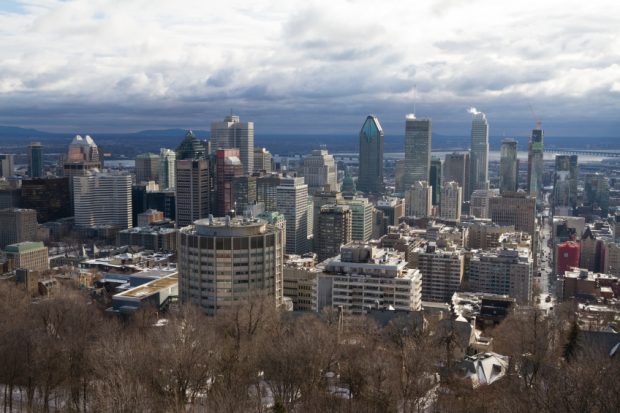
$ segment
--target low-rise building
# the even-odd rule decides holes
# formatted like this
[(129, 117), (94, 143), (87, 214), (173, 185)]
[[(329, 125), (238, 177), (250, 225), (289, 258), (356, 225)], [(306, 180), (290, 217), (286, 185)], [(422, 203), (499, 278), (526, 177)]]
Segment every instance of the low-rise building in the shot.
[(154, 227), (146, 226), (136, 227), (120, 231), (117, 236), (117, 245), (122, 246), (126, 245), (131, 246), (139, 246), (151, 251), (176, 251), (177, 247), (177, 239), (178, 229), (172, 228)]
[(318, 279), (322, 269), (316, 267), (314, 258), (292, 255), (286, 257), (283, 274), (284, 297), (290, 298), (293, 303), (293, 307), (295, 311), (318, 311), (317, 290), (318, 292)]
[(19, 243), (13, 244), (7, 246), (4, 251), (8, 258), (13, 261), (14, 268), (19, 268), (37, 271), (44, 271), (49, 269), (48, 248), (41, 242), (36, 242), (27, 241)]

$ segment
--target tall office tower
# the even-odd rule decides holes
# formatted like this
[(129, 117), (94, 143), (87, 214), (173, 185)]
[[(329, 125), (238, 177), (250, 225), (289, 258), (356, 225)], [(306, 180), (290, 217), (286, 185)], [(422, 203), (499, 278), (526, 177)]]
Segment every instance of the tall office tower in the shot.
[(462, 200), (462, 189), (455, 181), (444, 183), (441, 192), (440, 217), (445, 220), (460, 221)]
[(76, 134), (69, 146), (67, 155), (63, 162), (63, 176), (67, 177), (69, 181), (69, 186), (71, 201), (72, 213), (74, 213), (73, 208), (75, 204), (73, 195), (74, 187), (73, 177), (85, 176), (89, 170), (100, 169), (103, 165), (102, 157), (97, 146), (92, 138), (88, 134), (84, 137)]
[(405, 172), (403, 182), (405, 190), (418, 181), (428, 181), (430, 175), (431, 153), (432, 130), (431, 119), (427, 118), (417, 119), (413, 113), (406, 116), (405, 135)]
[(0, 177), (9, 177), (13, 175), (14, 169), (14, 154), (0, 154)]
[(74, 196), (75, 226), (86, 228), (103, 225), (108, 225), (123, 229), (133, 227), (132, 212), (132, 177), (128, 175), (120, 175), (108, 174), (95, 171), (87, 171), (85, 176), (75, 176), (73, 180)]
[(32, 142), (28, 147), (28, 175), (32, 178), (40, 178), (43, 173), (43, 145), (39, 142)]
[(195, 221), (208, 216), (210, 212), (211, 202), (211, 187), (210, 164), (208, 159), (183, 159), (176, 161), (176, 223), (179, 228), (190, 225)]
[(382, 226), (383, 224), (382, 235), (388, 232), (388, 226), (398, 226), (402, 217), (405, 216), (405, 201), (403, 198), (393, 197), (384, 197), (376, 201), (375, 209), (381, 213), (382, 217)]
[(147, 152), (149, 153), (145, 153), (137, 155), (135, 159), (135, 167), (136, 183), (154, 181), (159, 181), (158, 174), (159, 176), (160, 156), (154, 153)]
[(213, 150), (220, 149), (225, 149), (238, 148), (240, 153), (239, 157), (243, 166), (243, 170), (245, 174), (252, 174), (254, 171), (254, 122), (240, 122), (240, 117), (232, 114), (225, 117), (224, 122), (213, 122), (211, 125), (211, 137), (212, 145), (214, 145)]
[(232, 178), (232, 182), (233, 204), (236, 215), (243, 215), (248, 207), (257, 203), (257, 176), (242, 175), (240, 176), (236, 176)]
[(273, 171), (272, 164), (273, 159), (272, 155), (266, 148), (262, 148), (256, 147), (254, 150), (254, 172), (262, 172), (269, 173)]
[(542, 203), (543, 174), (544, 170), (543, 163), (544, 139), (544, 133), (539, 124), (532, 132), (528, 146), (528, 186), (530, 195), (536, 197), (538, 203)]
[(458, 183), (463, 189), (463, 195), (464, 201), (469, 201), (471, 193), (469, 191), (470, 186), (469, 181), (470, 174), (469, 170), (470, 164), (470, 158), (469, 153), (454, 153), (450, 154), (446, 154), (443, 167), (443, 180), (447, 182), (454, 181)]
[[(442, 162), (440, 158), (436, 157), (432, 157), (429, 178), (429, 184), (432, 188), (432, 201), (433, 205), (437, 205), (440, 203), (442, 182)], [(444, 182), (450, 182), (449, 180)]]
[(399, 159), (395, 161), (395, 189), (397, 193), (403, 193), (409, 188), (405, 188), (405, 159)]
[(402, 254), (394, 250), (380, 249), (367, 244), (352, 243), (341, 248), (340, 256), (328, 262), (320, 275), (319, 288), (319, 310), (326, 305), (341, 308), (345, 313), (364, 314), (373, 308), (392, 308), (398, 311), (420, 311), (422, 302), (421, 292), (422, 282), (420, 271), (409, 268)]
[(489, 218), (489, 201), (491, 198), (499, 196), (498, 190), (490, 190), (476, 190), (471, 194), (470, 205), (470, 215), (476, 218), (486, 219)]
[(230, 214), (235, 209), (233, 189), (233, 179), (243, 175), (243, 166), (239, 158), (240, 151), (236, 148), (220, 149), (216, 150), (216, 172), (215, 177), (216, 181), (216, 215), (222, 217)]
[(197, 305), (208, 315), (216, 315), (218, 311), (229, 309), (243, 302), (258, 298), (266, 298), (279, 308), (283, 301), (283, 280), (284, 244), (283, 235), (280, 229), (259, 219), (225, 218), (200, 219), (194, 225), (181, 229), (179, 233), (178, 267), (179, 275), (179, 289), (181, 302)]
[(360, 146), (359, 163), (359, 174), (357, 184), (357, 189), (366, 193), (382, 193), (384, 189), (383, 170), (384, 140), (384, 133), (377, 117), (369, 115), (366, 119), (360, 132), (359, 139)]
[(70, 194), (69, 181), (67, 177), (54, 178), (50, 177), (46, 178), (35, 178), (22, 181), (21, 196), (21, 207), (36, 210), (38, 223), (43, 223), (71, 216), (72, 207)]
[(207, 150), (203, 141), (199, 140), (194, 134), (192, 130), (188, 130), (184, 138), (179, 145), (176, 150), (176, 160), (183, 160), (202, 159), (208, 156)]
[(471, 108), (472, 117), (471, 138), (470, 165), (470, 186), (469, 193), (471, 194), (474, 190), (481, 189), (488, 189), (488, 148), (489, 126), (485, 114), (476, 110), (475, 108)]
[(500, 193), (509, 192), (516, 192), (518, 188), (518, 170), (519, 162), (517, 156), (517, 142), (513, 139), (504, 139), (501, 146), (500, 165)]
[(405, 193), (405, 204), (406, 216), (411, 217), (427, 217), (432, 215), (432, 194), (433, 188), (429, 186), (427, 181), (416, 181)]
[(346, 205), (326, 205), (321, 208), (318, 221), (318, 232), (316, 235), (318, 247), (316, 250), (319, 262), (339, 255), (341, 247), (352, 241), (352, 210)]
[(263, 203), (266, 211), (278, 211), (277, 200), (277, 188), (280, 184), (281, 178), (279, 174), (267, 174), (265, 175), (261, 175), (257, 177), (257, 202)]
[(26, 241), (35, 241), (37, 236), (37, 227), (38, 227), (36, 210), (28, 209), (8, 208), (10, 209), (0, 209), (0, 249), (8, 245)]
[(598, 173), (589, 173), (584, 176), (584, 204), (593, 208), (601, 208), (601, 217), (607, 217), (609, 205), (609, 179), (604, 175)]
[(521, 192), (515, 193), (506, 193), (499, 197), (491, 197), (489, 200), (489, 218), (495, 223), (501, 225), (513, 225), (516, 231), (521, 231), (526, 232), (533, 236), (535, 235), (536, 227), (536, 199)]
[(346, 198), (343, 202), (348, 205), (352, 212), (352, 240), (365, 242), (370, 240), (372, 237), (373, 211), (374, 208), (372, 204), (367, 198), (359, 197), (352, 198)]
[(280, 184), (277, 188), (277, 210), (284, 215), (286, 222), (286, 254), (303, 254), (309, 252), (308, 232), (308, 186), (304, 183), (304, 179), (300, 177), (281, 177)]
[[(312, 216), (311, 220), (312, 226), (312, 233), (315, 237), (315, 241), (317, 241), (316, 237), (319, 231), (319, 216), (322, 206), (339, 204), (343, 203), (343, 198), (341, 192), (331, 191), (323, 191), (319, 192), (315, 192), (311, 197), (312, 201)], [(317, 248), (318, 244), (315, 243), (314, 247)]]
[(556, 155), (555, 160), (555, 166), (553, 192), (553, 196), (552, 200), (553, 210), (555, 215), (572, 215), (572, 211), (577, 205), (577, 199), (578, 159), (577, 155)]
[(422, 300), (449, 303), (451, 302), (453, 294), (460, 288), (464, 273), (464, 257), (462, 251), (438, 249), (434, 242), (427, 245), (414, 249), (410, 255), (409, 268), (417, 268), (422, 274)]
[(160, 187), (162, 189), (172, 189), (175, 187), (176, 179), (175, 177), (176, 173), (176, 153), (169, 149), (161, 148), (159, 158), (159, 170), (158, 175)]
[(316, 192), (329, 191), (338, 191), (337, 173), (336, 164), (332, 155), (329, 154), (327, 150), (323, 149), (314, 150), (303, 158), (300, 168), (300, 173), (304, 178), (305, 182), (308, 186), (310, 195)]
[(469, 262), (469, 289), (476, 292), (493, 294), (508, 295), (522, 303), (527, 303), (531, 300), (532, 294), (533, 261), (530, 250), (526, 248), (509, 249), (499, 248), (492, 251), (481, 251), (474, 253)]
[(49, 269), (48, 248), (44, 246), (43, 242), (24, 241), (19, 243), (12, 244), (5, 247), (4, 251), (7, 257), (13, 261), (15, 268), (19, 268), (36, 271), (44, 271)]

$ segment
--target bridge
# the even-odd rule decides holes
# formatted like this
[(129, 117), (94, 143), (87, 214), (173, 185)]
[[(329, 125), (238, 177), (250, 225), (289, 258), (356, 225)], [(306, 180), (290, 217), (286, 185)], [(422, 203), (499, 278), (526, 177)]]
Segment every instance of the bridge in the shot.
[(546, 153), (550, 153), (562, 155), (583, 155), (599, 157), (608, 158), (615, 158), (620, 157), (620, 151), (608, 150), (590, 150), (568, 149), (559, 149), (545, 148), (544, 151)]

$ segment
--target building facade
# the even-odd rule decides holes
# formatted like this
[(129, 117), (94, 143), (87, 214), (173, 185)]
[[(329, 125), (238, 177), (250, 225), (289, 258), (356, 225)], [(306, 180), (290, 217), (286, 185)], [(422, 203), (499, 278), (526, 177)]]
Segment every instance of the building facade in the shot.
[(27, 241), (9, 245), (5, 247), (4, 251), (9, 260), (12, 260), (14, 268), (18, 269), (18, 268), (36, 271), (44, 271), (49, 269), (48, 248), (41, 242)]
[(8, 245), (28, 241), (33, 241), (37, 240), (37, 214), (35, 210), (30, 209), (7, 208), (9, 209), (0, 209), (0, 249)]
[(43, 173), (43, 145), (39, 142), (31, 142), (28, 147), (28, 176), (32, 178), (38, 178), (42, 177)]
[(520, 192), (518, 193), (508, 193), (498, 197), (493, 197), (489, 199), (489, 218), (495, 223), (501, 225), (513, 225), (516, 231), (523, 231), (533, 236), (536, 231), (536, 199), (524, 193)]
[(416, 181), (405, 193), (405, 214), (409, 217), (427, 217), (432, 215), (432, 196), (433, 188), (429, 186), (427, 181)]
[(444, 250), (436, 247), (435, 243), (429, 243), (425, 246), (419, 247), (413, 250), (410, 256), (409, 267), (416, 268), (422, 273), (422, 300), (447, 303), (451, 302), (453, 294), (460, 288), (464, 273), (464, 256), (460, 251), (452, 250)]
[(176, 182), (176, 153), (170, 149), (162, 148), (160, 149), (159, 162), (158, 181), (161, 189), (174, 189)]
[(73, 183), (75, 222), (76, 227), (87, 228), (106, 225), (124, 229), (133, 227), (132, 210), (132, 176), (125, 174), (111, 174), (87, 171), (85, 176), (74, 176)]
[(457, 185), (459, 184), (453, 181), (444, 183), (441, 192), (440, 217), (445, 220), (454, 221), (460, 221), (461, 216), (462, 196), (462, 188)]
[(507, 295), (522, 303), (530, 303), (532, 295), (533, 261), (529, 249), (505, 249), (501, 248), (494, 251), (481, 251), (474, 253), (469, 262), (469, 290), (473, 292)]
[(135, 159), (135, 167), (136, 183), (144, 182), (153, 181), (159, 182), (160, 156), (154, 153), (147, 152), (137, 155)]
[(310, 250), (308, 235), (309, 235), (308, 222), (308, 186), (304, 183), (304, 179), (300, 177), (281, 177), (280, 184), (277, 188), (277, 211), (283, 214), (286, 220), (286, 254), (304, 254)]
[(191, 225), (194, 221), (208, 216), (211, 210), (211, 181), (209, 160), (205, 159), (184, 159), (176, 161), (176, 223), (179, 228), (184, 226)]
[(430, 176), (432, 135), (432, 126), (431, 119), (427, 118), (417, 119), (413, 113), (406, 116), (405, 135), (405, 165), (404, 186), (405, 190), (418, 181), (428, 181)]
[(311, 194), (324, 191), (338, 191), (337, 172), (336, 164), (332, 155), (329, 154), (327, 150), (323, 149), (314, 150), (308, 155), (303, 158), (299, 173), (304, 177), (305, 182), (308, 186), (309, 192)]
[(470, 186), (469, 183), (470, 174), (469, 170), (470, 164), (470, 157), (469, 153), (453, 153), (451, 154), (446, 154), (445, 156), (443, 168), (443, 180), (447, 182), (454, 181), (458, 183), (463, 189), (463, 195), (464, 201), (469, 201), (471, 193), (469, 191)]
[(541, 203), (542, 199), (544, 164), (543, 158), (544, 150), (544, 133), (538, 124), (534, 130), (533, 128), (528, 147), (528, 182), (530, 195), (536, 198), (537, 203)]
[(366, 118), (359, 135), (360, 152), (359, 157), (359, 176), (357, 184), (357, 189), (366, 193), (382, 193), (384, 189), (384, 170), (383, 166), (384, 144), (384, 133), (377, 117), (371, 115)]
[(319, 262), (338, 255), (342, 246), (351, 242), (352, 238), (352, 212), (348, 205), (326, 205), (321, 208), (318, 218), (318, 231), (315, 235), (317, 242), (317, 247), (315, 252), (317, 253)]
[(518, 176), (519, 162), (517, 156), (517, 142), (513, 139), (504, 139), (502, 143), (500, 157), (500, 193), (509, 192), (516, 192), (518, 188)]
[(474, 190), (483, 189), (488, 189), (488, 146), (489, 126), (485, 114), (474, 109), (472, 109), (471, 143), (470, 160), (470, 186), (469, 193), (471, 194)]
[(241, 122), (239, 116), (231, 115), (225, 117), (224, 121), (220, 122), (213, 122), (211, 125), (211, 140), (215, 147), (212, 149), (228, 149), (237, 148), (239, 151), (239, 158), (243, 166), (243, 173), (251, 175), (254, 171), (254, 122)]

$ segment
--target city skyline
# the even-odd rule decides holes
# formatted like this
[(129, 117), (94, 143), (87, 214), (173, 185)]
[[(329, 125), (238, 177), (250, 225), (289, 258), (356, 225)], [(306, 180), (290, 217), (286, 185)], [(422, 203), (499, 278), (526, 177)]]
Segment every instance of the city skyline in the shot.
[(543, 121), (543, 128), (560, 136), (617, 136), (620, 84), (618, 58), (618, 6), (612, 2), (592, 4), (554, 2), (507, 5), (481, 1), (466, 6), (452, 1), (424, 2), (415, 7), (416, 25), (409, 24), (413, 12), (408, 5), (389, 5), (379, 10), (364, 2), (311, 3), (302, 7), (284, 2), (265, 2), (249, 8), (241, 4), (208, 4), (187, 1), (186, 7), (130, 1), (112, 5), (107, 2), (76, 3), (47, 0), (7, 1), (0, 5), (0, 45), (0, 123), (53, 131), (91, 130), (98, 133), (189, 126), (208, 130), (208, 125), (230, 109), (260, 126), (260, 133), (311, 131), (319, 133), (342, 133), (356, 129), (360, 117), (372, 112), (381, 120), (386, 131), (399, 131), (402, 115), (411, 112), (415, 104), (420, 116), (433, 118), (437, 133), (451, 135), (465, 131), (469, 120), (465, 109), (472, 105), (487, 113), (497, 134), (525, 136), (534, 123), (529, 104)]

